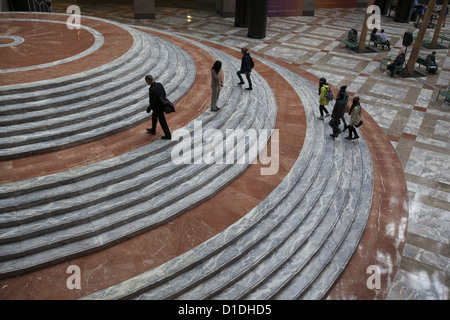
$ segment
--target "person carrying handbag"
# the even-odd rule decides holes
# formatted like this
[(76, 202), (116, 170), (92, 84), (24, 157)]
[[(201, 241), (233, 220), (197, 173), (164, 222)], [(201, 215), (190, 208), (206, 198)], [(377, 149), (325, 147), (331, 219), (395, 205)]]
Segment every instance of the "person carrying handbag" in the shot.
[(165, 106), (164, 105), (166, 98), (166, 93), (164, 88), (162, 84), (158, 82), (154, 81), (154, 77), (148, 74), (145, 78), (146, 83), (150, 86), (149, 89), (149, 106), (146, 111), (149, 113), (153, 110), (152, 117), (152, 128), (146, 128), (147, 132), (153, 135), (156, 133), (156, 127), (158, 120), (165, 135), (160, 138), (166, 140), (171, 140), (171, 133), (164, 115)]
[(357, 134), (356, 127), (359, 127), (362, 123), (361, 117), (361, 113), (360, 98), (357, 96), (352, 99), (352, 104), (349, 110), (350, 119), (348, 127), (349, 129), (349, 134), (345, 139), (349, 140), (358, 139), (359, 135)]

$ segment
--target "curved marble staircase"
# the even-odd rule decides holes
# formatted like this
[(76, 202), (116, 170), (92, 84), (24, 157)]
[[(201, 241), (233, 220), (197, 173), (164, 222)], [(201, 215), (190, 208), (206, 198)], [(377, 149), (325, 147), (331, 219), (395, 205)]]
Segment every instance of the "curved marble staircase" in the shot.
[(79, 74), (28, 84), (4, 86), (0, 88), (2, 97), (0, 115), (0, 125), (2, 129), (0, 140), (0, 161), (62, 149), (97, 139), (136, 125), (149, 118), (145, 111), (148, 105), (148, 92), (144, 77), (151, 73), (157, 81), (164, 83), (168, 97), (176, 102), (190, 89), (196, 77), (196, 69), (191, 57), (182, 49), (162, 39), (157, 39), (149, 34), (128, 28), (129, 32), (133, 35), (134, 43), (131, 49), (124, 55), (109, 64)]
[(335, 141), (326, 133), (327, 125), (315, 119), (313, 108), (316, 104), (316, 87), (308, 81), (293, 73), (268, 61), (262, 60), (286, 78), (296, 91), (306, 108), (308, 121), (307, 136), (299, 158), (282, 183), (264, 200), (244, 217), (223, 232), (190, 251), (158, 267), (117, 285), (90, 295), (86, 299), (289, 299), (321, 299), (342, 271), (357, 245), (366, 223), (372, 196), (372, 177), (370, 156), (364, 140), (353, 142), (345, 141), (342, 136)]
[[(356, 141), (345, 141), (342, 135), (336, 140), (329, 138), (329, 125), (315, 118), (317, 87), (299, 75), (266, 59), (254, 56), (286, 79), (303, 102), (307, 119), (307, 133), (300, 155), (285, 179), (256, 207), (224, 231), (191, 250), (155, 268), (123, 282), (85, 297), (91, 299), (320, 299), (334, 283), (355, 250), (365, 226), (371, 203), (373, 179), (370, 155), (363, 137)], [(278, 110), (268, 80), (253, 71), (254, 90), (249, 92), (236, 85), (235, 72), (241, 61), (224, 52), (189, 39), (194, 44), (222, 61), (226, 83), (219, 99), (220, 113), (206, 111), (182, 129), (190, 135), (190, 163), (174, 164), (171, 152), (178, 142), (157, 141), (117, 157), (68, 171), (23, 181), (0, 185), (0, 279), (25, 273), (103, 249), (164, 224), (212, 197), (245, 171), (252, 159), (242, 165), (236, 161), (258, 141), (240, 136), (246, 148), (234, 155), (232, 163), (216, 164), (195, 163), (201, 155), (196, 150), (212, 150), (219, 142), (212, 138), (212, 128), (224, 133), (229, 129), (256, 130), (273, 130)], [(2, 160), (70, 146), (135, 124), (143, 119), (147, 92), (143, 77), (158, 64), (158, 81), (163, 82), (171, 99), (175, 102), (188, 91), (196, 76), (192, 61), (183, 50), (167, 41), (130, 28), (135, 40), (133, 52), (121, 58), (120, 63), (100, 68), (87, 74), (68, 76), (66, 81), (37, 83), (32, 93), (27, 96), (25, 86), (11, 86), (0, 88), (3, 96), (0, 122), (5, 133), (0, 140)], [(195, 134), (200, 122), (204, 131), (199, 139)], [(234, 150), (234, 143), (225, 142), (225, 150)], [(259, 152), (265, 146), (257, 144)], [(80, 92), (85, 99), (79, 102)], [(74, 125), (73, 118), (81, 120)]]
[[(1, 186), (2, 199), (0, 206), (1, 221), (0, 226), (0, 267), (1, 277), (10, 276), (39, 268), (100, 249), (156, 227), (167, 222), (212, 196), (242, 173), (253, 159), (244, 164), (237, 164), (242, 154), (235, 153), (230, 163), (210, 165), (205, 163), (194, 164), (199, 154), (192, 152), (191, 165), (175, 164), (172, 160), (171, 150), (178, 142), (157, 141), (121, 156), (74, 170)], [(271, 130), (275, 124), (276, 109), (272, 92), (264, 79), (255, 74), (255, 84), (259, 87), (251, 94), (231, 84), (231, 71), (236, 69), (239, 61), (218, 52), (217, 56), (221, 57), (227, 80), (226, 88), (222, 93), (222, 109), (220, 113), (206, 112), (195, 120), (203, 126), (203, 134), (198, 140), (194, 132), (197, 123), (193, 122), (184, 128), (194, 137), (191, 142), (191, 150), (199, 150), (194, 146), (202, 143), (202, 149), (213, 148), (219, 141), (210, 142), (209, 129), (219, 129), (224, 133), (230, 129), (241, 129), (244, 133), (251, 128), (257, 132), (262, 129)], [(235, 149), (234, 141), (225, 141), (224, 150), (231, 151)], [(257, 141), (245, 141), (244, 153)], [(236, 139), (245, 139), (245, 135)]]

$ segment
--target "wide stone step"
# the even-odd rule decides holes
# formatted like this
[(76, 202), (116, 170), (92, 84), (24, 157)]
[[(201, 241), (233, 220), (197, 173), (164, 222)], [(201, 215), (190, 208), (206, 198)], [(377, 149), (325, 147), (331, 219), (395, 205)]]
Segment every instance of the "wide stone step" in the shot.
[[(317, 206), (325, 204), (327, 200), (323, 199), (324, 189), (327, 185), (334, 189), (336, 181), (330, 181), (331, 163), (322, 160), (328, 158), (324, 154), (327, 149), (327, 155), (333, 156), (334, 148), (331, 144), (320, 141), (316, 146), (310, 162), (315, 164), (307, 167), (292, 189), (272, 211), (250, 231), (226, 250), (228, 254), (220, 254), (224, 257), (217, 262), (217, 267), (208, 272), (207, 265), (202, 265), (205, 269), (195, 269), (194, 273), (199, 274), (207, 273), (210, 278), (199, 285), (180, 295), (176, 295), (176, 299), (211, 299), (217, 297), (217, 299), (240, 299), (244, 295), (243, 291), (248, 291), (254, 288), (270, 274), (272, 269), (280, 266), (285, 259), (282, 254), (289, 255), (289, 251), (294, 247), (290, 237), (297, 241), (307, 239), (311, 232), (307, 232), (309, 225), (313, 231), (325, 213), (317, 209)], [(303, 237), (297, 238), (291, 234), (298, 229)], [(317, 134), (323, 134), (323, 128), (316, 127)], [(297, 208), (301, 208), (297, 214), (291, 213)], [(149, 291), (144, 295), (149, 298)], [(271, 264), (272, 260), (277, 262)], [(239, 252), (235, 249), (239, 247)]]
[[(37, 209), (40, 204), (50, 203), (76, 195), (83, 195), (82, 191), (89, 192), (116, 183), (132, 179), (145, 172), (154, 170), (158, 166), (172, 161), (169, 147), (174, 147), (177, 142), (171, 141), (162, 143), (158, 141), (114, 158), (69, 171), (19, 182), (1, 185), (0, 190), (2, 197), (0, 201), (0, 214), (29, 208)], [(196, 119), (202, 124), (205, 129), (212, 128), (232, 128), (239, 120), (238, 115), (242, 117), (245, 113), (243, 108), (237, 109), (241, 104), (246, 105), (244, 92), (238, 88), (233, 88), (229, 68), (225, 68), (226, 78), (226, 85), (222, 92), (220, 101), (225, 101), (228, 106), (219, 113), (206, 112)], [(192, 121), (186, 128), (192, 137), (196, 128)], [(39, 217), (38, 210), (28, 216)], [(15, 198), (13, 202), (6, 200)], [(82, 187), (77, 186), (82, 181)], [(6, 219), (4, 222), (3, 226), (7, 225)]]
[[(278, 293), (291, 298), (295, 296), (292, 291), (299, 292), (302, 287), (288, 286), (289, 282), (293, 276), (297, 274), (309, 263), (321, 270), (323, 261), (316, 258), (323, 252), (326, 258), (330, 255), (330, 251), (324, 244), (326, 240), (334, 231), (336, 226), (342, 217), (341, 216), (346, 208), (347, 199), (349, 198), (349, 186), (352, 182), (352, 163), (349, 161), (344, 161), (344, 154), (346, 155), (353, 150), (349, 148), (332, 161), (339, 165), (332, 169), (331, 173), (334, 174), (341, 183), (331, 183), (332, 189), (327, 192), (332, 192), (333, 196), (327, 204), (322, 210), (315, 210), (315, 214), (323, 216), (318, 225), (310, 228), (306, 227), (297, 229), (291, 239), (289, 248), (293, 248), (287, 254), (277, 252), (275, 257), (280, 255), (283, 257), (276, 266), (275, 271), (269, 275), (260, 286), (251, 288), (253, 289), (245, 294), (244, 298), (249, 299), (270, 299)], [(354, 208), (350, 208), (350, 212), (354, 212)], [(337, 234), (345, 235), (345, 231)], [(323, 195), (319, 198), (322, 202)], [(314, 273), (318, 270), (313, 269)]]

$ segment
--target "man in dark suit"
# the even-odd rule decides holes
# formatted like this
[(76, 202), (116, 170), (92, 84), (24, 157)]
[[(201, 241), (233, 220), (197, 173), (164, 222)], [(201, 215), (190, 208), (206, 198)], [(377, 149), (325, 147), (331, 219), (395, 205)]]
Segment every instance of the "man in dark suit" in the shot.
[(249, 87), (245, 89), (248, 90), (253, 90), (252, 85), (251, 76), (251, 72), (254, 66), (254, 63), (249, 53), (247, 48), (242, 48), (241, 51), (242, 57), (240, 70), (237, 73), (237, 77), (238, 75), (240, 82), (237, 84), (240, 85), (244, 84), (244, 81), (241, 75), (241, 74), (245, 74), (248, 82)]
[(164, 88), (162, 84), (154, 81), (153, 76), (147, 75), (145, 78), (146, 83), (150, 86), (149, 89), (149, 102), (150, 104), (146, 111), (149, 113), (153, 109), (152, 118), (152, 128), (146, 128), (147, 132), (154, 135), (156, 132), (156, 126), (158, 120), (165, 135), (160, 139), (171, 140), (171, 133), (165, 118), (164, 111), (164, 106), (163, 102), (166, 97), (166, 93)]

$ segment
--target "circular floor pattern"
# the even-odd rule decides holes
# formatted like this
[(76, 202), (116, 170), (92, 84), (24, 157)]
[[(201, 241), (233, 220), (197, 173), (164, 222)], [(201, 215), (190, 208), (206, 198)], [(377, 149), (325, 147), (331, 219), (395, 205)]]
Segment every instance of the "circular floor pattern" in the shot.
[(0, 47), (9, 47), (16, 46), (24, 42), (25, 41), (24, 38), (18, 36), (8, 35), (1, 35), (0, 38)]
[[(65, 22), (59, 21), (32, 19), (0, 19), (0, 30), (22, 35), (20, 37), (7, 35), (7, 37), (14, 37), (14, 43), (6, 48), (1, 49), (0, 73), (26, 71), (60, 65), (69, 62), (74, 61), (89, 55), (97, 50), (103, 45), (104, 39), (101, 33), (89, 27), (81, 26), (81, 30), (72, 30), (68, 29)], [(49, 24), (56, 24), (50, 27)]]
[[(88, 71), (103, 66), (116, 60), (133, 50), (136, 34), (129, 28), (124, 28), (113, 22), (85, 17), (81, 19), (81, 29), (68, 29), (67, 24), (67, 15), (28, 13), (18, 13), (0, 12), (0, 35), (9, 41), (0, 41), (0, 72), (2, 76), (1, 85), (15, 85), (55, 79)], [(19, 43), (17, 38), (11, 44), (11, 37), (21, 37), (24, 41)]]

